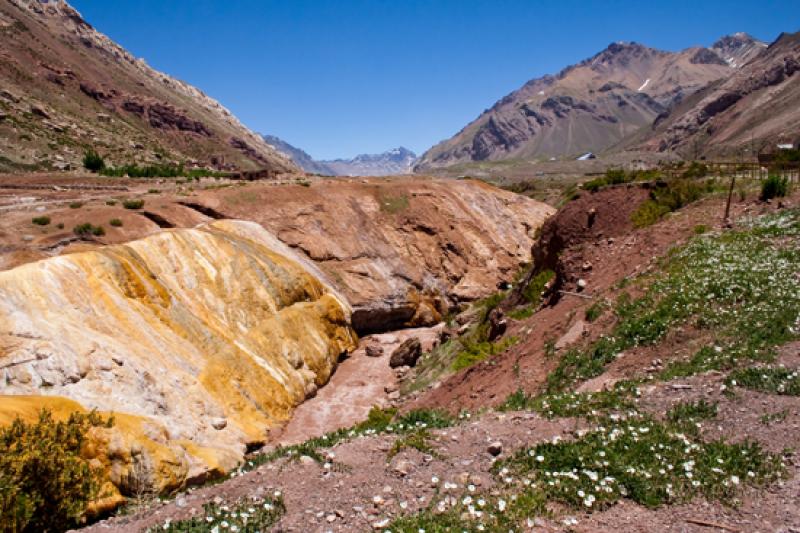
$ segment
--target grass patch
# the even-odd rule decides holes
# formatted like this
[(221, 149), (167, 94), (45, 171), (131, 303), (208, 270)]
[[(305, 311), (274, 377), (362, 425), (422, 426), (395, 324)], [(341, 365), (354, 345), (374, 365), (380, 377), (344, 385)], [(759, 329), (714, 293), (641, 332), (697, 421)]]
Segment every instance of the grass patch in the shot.
[(474, 342), (465, 339), (461, 341), (463, 344), (463, 349), (458, 352), (451, 365), (452, 371), (458, 371), (472, 366), (504, 351), (515, 344), (519, 340), (515, 337), (508, 337), (496, 342), (483, 341), (479, 342)]
[(604, 301), (599, 301), (594, 303), (586, 309), (585, 314), (585, 320), (591, 323), (595, 321), (601, 317), (604, 313), (608, 306), (608, 304)]
[(366, 420), (350, 428), (344, 428), (304, 442), (296, 445), (282, 447), (278, 447), (267, 453), (257, 455), (250, 458), (235, 471), (231, 475), (252, 470), (261, 465), (269, 463), (282, 458), (298, 459), (302, 456), (308, 456), (318, 462), (324, 462), (325, 458), (320, 450), (357, 437), (389, 433), (403, 436), (414, 432), (449, 427), (455, 424), (456, 420), (444, 411), (428, 409), (413, 410), (400, 416), (396, 409), (384, 409), (372, 408)]
[(381, 195), (378, 200), (380, 205), (380, 209), (385, 212), (391, 214), (395, 214), (403, 211), (408, 208), (410, 203), (408, 195), (392, 196), (388, 196)]
[(643, 296), (634, 300), (622, 296), (614, 308), (618, 321), (611, 334), (602, 337), (587, 348), (573, 348), (565, 353), (558, 366), (548, 377), (549, 392), (562, 390), (572, 383), (599, 375), (607, 365), (627, 349), (656, 344), (674, 327), (687, 324), (714, 335), (714, 343), (703, 347), (688, 360), (671, 363), (658, 377), (666, 380), (709, 370), (726, 370), (745, 360), (769, 360), (774, 354), (774, 348), (798, 337), (795, 324), (800, 311), (800, 280), (796, 275), (796, 265), (800, 263), (800, 241), (794, 237), (800, 236), (800, 209), (781, 212), (748, 221), (743, 230), (696, 237), (687, 245), (676, 250), (664, 260), (661, 273), (644, 281), (651, 281)]
[(796, 370), (780, 367), (753, 367), (749, 368), (737, 370), (730, 374), (727, 380), (728, 384), (734, 386), (739, 386), (762, 392), (781, 395), (796, 396), (800, 396), (800, 373)]
[(634, 226), (638, 228), (649, 226), (661, 219), (665, 214), (675, 211), (698, 200), (703, 196), (717, 190), (717, 180), (709, 179), (700, 181), (687, 177), (675, 179), (667, 182), (659, 182), (655, 188), (651, 190), (649, 199), (632, 213), (631, 220)]
[(121, 227), (123, 226), (123, 222), (122, 220), (118, 218), (114, 218), (109, 221), (109, 224), (113, 227)]
[(238, 531), (247, 532), (266, 531), (276, 524), (286, 511), (282, 498), (279, 494), (278, 496), (268, 498), (244, 498), (231, 505), (219, 505), (212, 503), (203, 505), (203, 512), (198, 516), (176, 522), (167, 521), (162, 524), (150, 527), (145, 531), (149, 533), (163, 532), (172, 533), (186, 532), (199, 533), (217, 533), (221, 531)]
[(514, 475), (527, 479), (550, 500), (580, 509), (603, 509), (624, 498), (651, 508), (670, 503), (685, 502), (700, 494), (708, 499), (731, 502), (741, 484), (761, 485), (777, 478), (784, 472), (780, 458), (762, 451), (758, 445), (750, 442), (730, 444), (723, 441), (703, 442), (692, 439), (674, 427), (646, 417), (636, 417), (615, 423), (609, 423), (572, 441), (545, 442), (518, 452), (510, 458), (495, 465), (496, 470), (505, 468)]
[(498, 409), (504, 411), (533, 410), (550, 419), (564, 417), (585, 417), (590, 418), (605, 417), (611, 412), (619, 412), (626, 411), (635, 407), (633, 397), (638, 395), (638, 391), (634, 382), (625, 382), (617, 384), (613, 389), (590, 393), (567, 392), (534, 396), (528, 396), (521, 390), (512, 393)]
[(424, 454), (428, 454), (435, 457), (438, 455), (430, 443), (431, 435), (427, 429), (420, 429), (396, 439), (392, 447), (387, 454), (387, 460), (390, 460), (402, 451), (408, 449), (415, 449)]
[(42, 216), (38, 217), (34, 217), (31, 222), (36, 225), (42, 226), (46, 226), (50, 224), (51, 220), (49, 216)]
[(507, 315), (511, 318), (517, 320), (523, 320), (531, 317), (535, 313), (535, 309), (531, 306), (528, 306), (510, 311)]

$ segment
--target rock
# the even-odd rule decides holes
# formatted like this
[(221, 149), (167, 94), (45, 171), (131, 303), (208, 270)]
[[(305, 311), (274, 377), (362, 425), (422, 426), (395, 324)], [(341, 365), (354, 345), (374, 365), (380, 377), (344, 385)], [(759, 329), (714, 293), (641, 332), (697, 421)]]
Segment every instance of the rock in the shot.
[(587, 286), (588, 285), (586, 280), (582, 279), (579, 279), (577, 282), (577, 287), (578, 291), (583, 291)]
[(421, 344), (418, 338), (412, 337), (405, 341), (397, 348), (393, 352), (390, 359), (390, 367), (395, 368), (402, 366), (415, 366), (417, 361), (421, 355)]
[(31, 106), (30, 111), (30, 113), (41, 118), (49, 119), (50, 117), (48, 113), (42, 108), (38, 106)]
[(414, 466), (410, 461), (404, 460), (400, 460), (394, 465), (393, 470), (397, 474), (401, 476), (407, 476), (412, 470)]
[(503, 449), (503, 445), (500, 441), (495, 441), (488, 446), (487, 450), (490, 455), (494, 456), (498, 456), (502, 453)]
[(384, 354), (384, 350), (383, 346), (376, 344), (368, 344), (365, 349), (366, 355), (370, 357), (380, 357)]
[(399, 391), (394, 391), (388, 394), (388, 399), (391, 400), (399, 400), (401, 395)]
[(216, 418), (211, 421), (211, 425), (214, 429), (219, 430), (220, 430), (224, 429), (227, 425), (227, 420), (224, 418)]
[(584, 271), (588, 271), (592, 270), (593, 266), (591, 262), (587, 261), (582, 264), (582, 270)]
[(398, 388), (396, 384), (389, 384), (384, 387), (384, 391), (388, 394), (394, 392), (398, 390)]
[(507, 322), (503, 313), (500, 309), (496, 308), (490, 312), (488, 317), (489, 325), (488, 339), (490, 342), (495, 340), (502, 336), (506, 332), (507, 326)]
[(315, 464), (316, 462), (314, 459), (306, 455), (302, 455), (301, 457), (300, 455), (299, 462), (304, 466), (310, 466)]

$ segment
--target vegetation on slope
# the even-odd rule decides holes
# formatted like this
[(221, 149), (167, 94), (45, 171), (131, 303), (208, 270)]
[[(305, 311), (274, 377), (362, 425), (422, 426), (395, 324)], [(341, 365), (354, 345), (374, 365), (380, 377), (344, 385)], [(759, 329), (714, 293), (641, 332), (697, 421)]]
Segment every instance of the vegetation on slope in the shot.
[(29, 532), (50, 531), (62, 531), (80, 524), (90, 502), (98, 496), (101, 482), (99, 475), (80, 455), (90, 429), (97, 427), (111, 427), (113, 420), (105, 420), (94, 412), (86, 414), (75, 412), (65, 421), (56, 421), (48, 410), (42, 410), (36, 423), (27, 423), (18, 418), (8, 427), (0, 429), (0, 519), (3, 531)]

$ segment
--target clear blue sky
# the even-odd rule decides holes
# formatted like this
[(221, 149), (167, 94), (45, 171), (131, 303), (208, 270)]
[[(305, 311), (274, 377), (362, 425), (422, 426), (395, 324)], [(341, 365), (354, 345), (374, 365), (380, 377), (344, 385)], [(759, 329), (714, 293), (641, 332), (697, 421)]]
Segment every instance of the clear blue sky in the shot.
[(156, 68), (195, 85), (230, 108), (245, 124), (257, 131), (278, 135), (320, 159), (376, 152), (403, 145), (419, 153), (455, 133), (487, 107), (531, 78), (554, 72), (598, 52), (614, 40), (634, 41), (673, 51), (693, 45), (709, 45), (721, 35), (743, 31), (771, 42), (782, 31), (800, 31), (800, 5), (797, 0), (660, 1), (406, 0), (70, 0), (90, 23)]

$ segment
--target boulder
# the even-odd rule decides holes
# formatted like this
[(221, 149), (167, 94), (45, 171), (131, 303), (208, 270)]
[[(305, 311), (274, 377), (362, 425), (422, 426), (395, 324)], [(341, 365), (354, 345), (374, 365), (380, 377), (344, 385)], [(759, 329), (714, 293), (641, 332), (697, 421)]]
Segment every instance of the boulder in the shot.
[(490, 342), (496, 340), (504, 334), (507, 328), (507, 322), (503, 313), (500, 309), (496, 308), (490, 312), (488, 317), (489, 325), (488, 339)]
[(365, 349), (366, 355), (369, 357), (381, 357), (384, 353), (384, 349), (382, 345), (376, 344), (368, 344)]
[(420, 339), (413, 337), (403, 342), (400, 346), (395, 349), (391, 355), (390, 361), (389, 363), (391, 368), (395, 368), (403, 366), (414, 367), (422, 352)]

